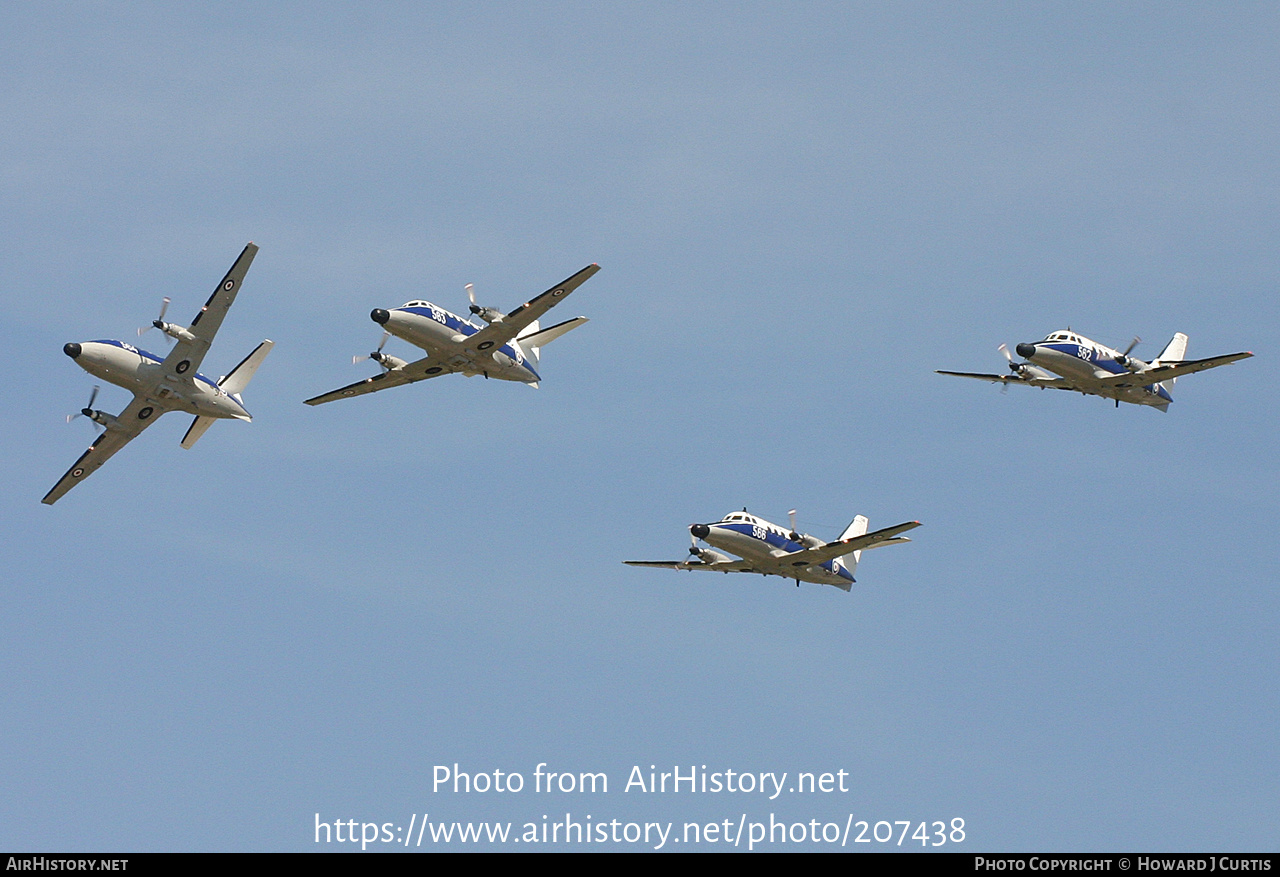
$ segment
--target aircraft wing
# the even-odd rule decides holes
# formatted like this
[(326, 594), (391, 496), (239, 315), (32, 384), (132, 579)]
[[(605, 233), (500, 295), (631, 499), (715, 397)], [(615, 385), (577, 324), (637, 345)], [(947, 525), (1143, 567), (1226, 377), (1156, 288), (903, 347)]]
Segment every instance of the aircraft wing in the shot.
[(393, 387), (412, 383), (451, 373), (455, 369), (424, 356), (424, 358), (400, 367), (351, 384), (306, 400), (304, 404), (317, 405), (343, 398), (367, 394)]
[(198, 370), (238, 291), (259, 248), (250, 241), (187, 329), (192, 336), (191, 340), (179, 339), (162, 363), (166, 375), (194, 373)]
[(785, 565), (800, 566), (820, 564), (851, 553), (858, 550), (864, 550), (888, 544), (894, 544), (911, 541), (905, 538), (896, 538), (899, 534), (921, 526), (920, 522), (912, 521), (824, 545), (820, 547), (791, 553), (777, 558)]
[(488, 325), (468, 339), (467, 347), (480, 351), (498, 348), (516, 338), (518, 334), (600, 270), (599, 264), (592, 264), (536, 297), (505, 316), (502, 320)]
[(700, 560), (688, 561), (624, 561), (624, 564), (639, 567), (666, 568), (680, 570), (701, 570), (705, 571), (761, 573), (764, 571), (746, 560), (726, 561), (708, 564)]
[[(119, 426), (107, 428), (43, 498), (42, 503), (51, 505), (104, 464), (113, 455), (136, 437), (166, 410), (148, 402), (144, 396), (136, 395), (133, 400), (116, 419)], [(144, 417), (139, 417), (139, 412), (148, 407), (153, 409)]]
[(1253, 357), (1251, 352), (1241, 352), (1211, 358), (1162, 364), (1141, 372), (1120, 374), (1104, 378), (1099, 381), (1100, 386), (1115, 389), (1146, 386)]
[(937, 370), (936, 373), (946, 375), (983, 380), (996, 383), (1022, 385), (1045, 388), (1054, 388), (1067, 390), (1075, 389), (1076, 385), (1062, 378), (1023, 378), (1017, 375), (1011, 374), (967, 373), (950, 371)]

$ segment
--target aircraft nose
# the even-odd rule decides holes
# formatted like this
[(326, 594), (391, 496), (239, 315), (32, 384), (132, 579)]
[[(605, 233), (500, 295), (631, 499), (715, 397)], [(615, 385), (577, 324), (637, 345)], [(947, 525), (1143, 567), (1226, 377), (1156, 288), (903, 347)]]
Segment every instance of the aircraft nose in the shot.
[(697, 538), (701, 539), (709, 535), (709, 527), (705, 524), (692, 524), (689, 529), (692, 535)]
[(371, 319), (375, 322), (381, 325), (385, 325), (389, 321), (390, 315), (388, 310), (377, 308), (371, 311)]
[(75, 360), (82, 352), (82, 345), (73, 342), (65, 344), (63, 349), (64, 353)]
[(1035, 354), (1036, 350), (1036, 345), (1031, 343), (1018, 343), (1015, 349), (1018, 355), (1024, 358), (1029, 358)]

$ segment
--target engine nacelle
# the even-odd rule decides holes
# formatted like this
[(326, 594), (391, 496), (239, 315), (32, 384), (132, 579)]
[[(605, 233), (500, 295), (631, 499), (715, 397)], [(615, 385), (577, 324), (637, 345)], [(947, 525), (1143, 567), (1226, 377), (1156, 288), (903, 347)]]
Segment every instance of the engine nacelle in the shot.
[(123, 427), (116, 418), (108, 413), (98, 410), (86, 410), (81, 413), (94, 421), (109, 429), (120, 429)]
[(390, 354), (375, 353), (369, 357), (387, 369), (392, 370), (404, 367), (408, 362)]
[(492, 308), (474, 305), (471, 305), (469, 309), (471, 313), (479, 317), (487, 323), (491, 324), (501, 322), (506, 315), (502, 312)]
[(732, 560), (728, 556), (708, 548), (693, 548), (690, 552), (696, 555), (699, 559), (708, 564), (722, 562), (726, 562)]
[(1018, 366), (1017, 371), (1020, 377), (1029, 380), (1051, 380), (1055, 378), (1055, 375), (1044, 369), (1030, 364), (1025, 363)]
[(157, 320), (153, 322), (153, 326), (159, 329), (169, 336), (179, 340), (191, 342), (196, 340), (194, 335), (187, 330), (189, 329), (173, 324)]
[(1151, 369), (1150, 365), (1138, 359), (1121, 354), (1116, 357), (1115, 361), (1132, 373), (1139, 373), (1147, 371)]

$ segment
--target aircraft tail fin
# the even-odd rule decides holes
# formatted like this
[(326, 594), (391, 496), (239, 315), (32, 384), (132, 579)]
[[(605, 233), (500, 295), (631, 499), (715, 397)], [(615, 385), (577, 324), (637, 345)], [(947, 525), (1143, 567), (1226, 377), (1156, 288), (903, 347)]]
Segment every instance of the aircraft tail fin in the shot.
[(274, 346), (274, 342), (270, 340), (264, 340), (243, 360), (228, 374), (220, 379), (218, 383), (223, 390), (230, 395), (238, 397), (248, 384), (267, 355)]
[[(1152, 364), (1152, 366), (1182, 361), (1185, 357), (1189, 337), (1183, 333), (1175, 333), (1164, 349)], [(1177, 377), (1161, 382), (1161, 386), (1167, 391), (1172, 391)]]
[(206, 416), (196, 416), (181, 442), (181, 447), (188, 449), (192, 447), (198, 440), (218, 418)]
[[(869, 520), (866, 516), (857, 515), (840, 535), (836, 541), (842, 541), (854, 537), (863, 535), (868, 532)], [(843, 565), (851, 574), (855, 571), (861, 555), (861, 549), (844, 556)]]

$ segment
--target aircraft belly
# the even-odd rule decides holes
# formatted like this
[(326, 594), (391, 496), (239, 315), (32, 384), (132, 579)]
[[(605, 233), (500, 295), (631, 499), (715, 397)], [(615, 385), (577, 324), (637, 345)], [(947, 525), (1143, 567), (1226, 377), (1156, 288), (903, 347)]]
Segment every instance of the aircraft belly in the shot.
[(768, 543), (749, 535), (726, 529), (713, 528), (703, 540), (714, 547), (737, 555), (757, 566), (762, 573), (819, 584), (832, 584), (842, 580), (819, 568), (816, 572), (812, 566), (794, 567), (788, 563), (786, 554), (778, 555)]
[(439, 355), (443, 358), (462, 349), (462, 345), (458, 341), (466, 339), (447, 326), (435, 320), (413, 314), (408, 314), (398, 311), (392, 311), (391, 316), (384, 328), (397, 337), (425, 350), (433, 356)]
[(148, 386), (158, 377), (159, 366), (144, 360), (139, 354), (108, 345), (95, 345), (91, 348), (87, 343), (81, 355), (76, 361), (84, 370), (95, 376), (136, 393)]
[(1092, 364), (1072, 355), (1050, 350), (1042, 353), (1038, 353), (1031, 360), (1034, 364), (1039, 365), (1065, 378), (1085, 381), (1098, 379), (1099, 375), (1097, 368)]
[(727, 551), (754, 562), (762, 561), (772, 563), (775, 559), (767, 543), (747, 535), (730, 530), (713, 528), (703, 540), (714, 547)]

